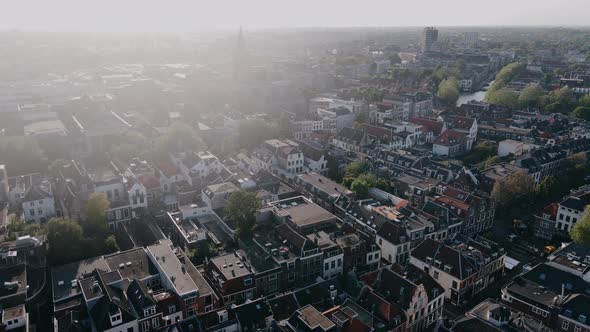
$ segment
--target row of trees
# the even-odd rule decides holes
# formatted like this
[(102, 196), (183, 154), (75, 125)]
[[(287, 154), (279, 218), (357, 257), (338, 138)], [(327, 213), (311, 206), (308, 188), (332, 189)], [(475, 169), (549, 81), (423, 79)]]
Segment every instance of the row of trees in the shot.
[(518, 94), (509, 90), (505, 89), (506, 85), (523, 71), (525, 67), (523, 63), (511, 63), (502, 68), (497, 74), (493, 83), (490, 87), (485, 98), (487, 102), (495, 104), (516, 106), (518, 103)]

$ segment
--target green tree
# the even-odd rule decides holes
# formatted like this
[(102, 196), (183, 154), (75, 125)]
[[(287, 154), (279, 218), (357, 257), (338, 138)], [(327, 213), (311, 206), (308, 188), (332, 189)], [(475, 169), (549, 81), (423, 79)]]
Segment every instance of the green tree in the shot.
[(491, 143), (487, 142), (481, 142), (473, 147), (473, 148), (463, 159), (464, 163), (472, 165), (479, 163), (495, 155), (497, 149)]
[(460, 90), (459, 83), (455, 77), (451, 77), (446, 79), (445, 79), (439, 84), (438, 89), (437, 95), (441, 100), (445, 104), (451, 106), (455, 105), (460, 95)]
[(238, 236), (243, 240), (248, 240), (252, 238), (252, 231), (255, 225), (256, 219), (256, 213), (262, 204), (254, 192), (238, 191), (231, 194), (224, 210), (225, 216), (237, 222), (238, 229), (237, 230)]
[(387, 189), (388, 186), (386, 181), (380, 178), (377, 178), (374, 174), (369, 173), (362, 174), (355, 178), (350, 187), (353, 192), (360, 198), (367, 198), (369, 189), (375, 187), (383, 190)]
[(344, 175), (342, 183), (345, 186), (350, 188), (351, 185), (355, 178), (361, 174), (365, 171), (367, 167), (367, 163), (363, 161), (359, 160), (356, 160), (346, 165), (344, 171)]
[(62, 264), (80, 259), (83, 240), (82, 229), (79, 224), (68, 219), (51, 219), (47, 225), (47, 231), (48, 253), (49, 259), (55, 264)]
[(523, 71), (525, 67), (524, 64), (518, 63), (510, 63), (502, 68), (497, 74), (495, 78), (494, 83), (489, 87), (488, 93), (501, 89), (508, 83)]
[(579, 106), (575, 108), (571, 115), (577, 118), (582, 119), (588, 121), (590, 121), (590, 107), (583, 106)]
[(590, 94), (587, 94), (583, 96), (578, 100), (578, 104), (579, 106), (590, 107)]
[(90, 195), (85, 207), (85, 211), (86, 217), (82, 225), (86, 236), (93, 237), (99, 237), (107, 233), (107, 221), (106, 212), (110, 207), (110, 203), (104, 193), (100, 192), (95, 192)]
[(501, 105), (512, 106), (518, 106), (518, 94), (514, 92), (502, 88), (497, 90), (489, 91), (486, 95), (485, 99), (488, 103)]
[(556, 193), (559, 193), (559, 189), (560, 185), (558, 179), (552, 176), (547, 176), (541, 181), (535, 189), (537, 197), (542, 200), (547, 200), (555, 196)]
[(570, 235), (574, 242), (587, 246), (590, 246), (590, 205), (586, 205), (583, 213), (579, 220), (576, 222), (570, 232)]
[(534, 187), (534, 180), (527, 174), (523, 172), (518, 172), (513, 174), (495, 182), (491, 194), (500, 207), (507, 207), (516, 202), (521, 202), (530, 198)]
[(541, 98), (545, 93), (543, 89), (539, 85), (535, 84), (529, 84), (522, 90), (518, 98), (519, 104), (524, 107), (530, 107), (539, 106)]
[(120, 249), (117, 242), (115, 235), (109, 235), (105, 240), (104, 247), (105, 245), (105, 250), (109, 253), (115, 252), (119, 250)]

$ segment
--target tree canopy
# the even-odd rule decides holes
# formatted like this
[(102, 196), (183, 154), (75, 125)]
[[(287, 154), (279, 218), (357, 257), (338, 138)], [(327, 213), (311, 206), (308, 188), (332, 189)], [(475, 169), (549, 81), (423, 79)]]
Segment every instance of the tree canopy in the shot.
[(351, 183), (350, 188), (359, 198), (367, 198), (369, 189), (375, 187), (384, 190), (386, 190), (388, 186), (387, 182), (383, 179), (378, 177), (371, 173), (365, 173), (356, 177)]
[(237, 232), (239, 237), (243, 240), (248, 240), (252, 238), (252, 231), (255, 225), (256, 219), (256, 213), (262, 204), (254, 192), (238, 191), (231, 194), (224, 210), (225, 216), (237, 222), (238, 229)]
[(83, 240), (82, 229), (79, 224), (68, 219), (51, 219), (47, 225), (47, 231), (48, 253), (49, 259), (55, 264), (60, 264), (75, 261), (81, 258), (82, 246)]
[(520, 202), (524, 200), (529, 199), (533, 191), (534, 185), (534, 180), (527, 174), (523, 172), (518, 172), (500, 180), (496, 181), (493, 187), (491, 195), (495, 199), (499, 206), (506, 207), (516, 202)]
[(83, 224), (85, 234), (92, 237), (99, 236), (106, 233), (107, 229), (107, 219), (106, 212), (110, 207), (110, 203), (104, 193), (100, 192), (95, 192), (90, 195), (85, 207), (86, 218)]
[(450, 77), (445, 79), (439, 84), (438, 89), (437, 95), (441, 100), (445, 104), (451, 106), (455, 105), (460, 95), (460, 88), (459, 83), (455, 77)]
[(521, 92), (518, 99), (519, 104), (524, 107), (532, 107), (539, 106), (541, 102), (542, 97), (545, 95), (545, 91), (539, 85), (535, 84), (528, 84)]
[(570, 232), (570, 236), (576, 243), (581, 244), (586, 246), (590, 246), (590, 205), (587, 205), (585, 208), (583, 213), (579, 220), (576, 222)]
[(582, 106), (577, 106), (571, 114), (573, 116), (577, 118), (582, 119), (588, 121), (590, 121), (590, 107)]

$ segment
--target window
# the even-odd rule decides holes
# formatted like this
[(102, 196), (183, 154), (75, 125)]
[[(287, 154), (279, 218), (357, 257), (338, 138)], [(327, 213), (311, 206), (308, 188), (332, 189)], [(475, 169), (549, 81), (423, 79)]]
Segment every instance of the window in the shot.
[(251, 285), (252, 283), (252, 278), (248, 278), (244, 279), (244, 285)]
[(149, 329), (149, 321), (147, 320), (145, 321), (143, 321), (142, 324), (142, 331), (148, 331)]
[(157, 317), (152, 319), (152, 324), (153, 328), (158, 328), (159, 326), (159, 318)]
[(295, 281), (295, 273), (291, 272), (288, 275), (288, 281), (291, 282)]
[(30, 209), (30, 214), (31, 216), (35, 216), (35, 210), (34, 209)]
[(340, 267), (342, 266), (342, 259), (339, 258), (337, 261), (337, 266)]
[(374, 255), (370, 254), (368, 256), (368, 260), (372, 260), (373, 256)]
[(439, 275), (439, 272), (438, 271), (434, 271), (433, 276), (434, 279), (438, 279)]
[(169, 305), (168, 308), (168, 313), (170, 314), (176, 312), (176, 306), (174, 305)]
[(562, 329), (567, 330), (568, 330), (569, 326), (569, 322), (564, 320), (562, 324)]
[(127, 330), (127, 332), (134, 332), (134, 328), (133, 327), (129, 327)]
[(453, 281), (452, 284), (452, 288), (454, 289), (458, 289), (458, 285), (456, 281)]
[(335, 261), (332, 261), (331, 264), (331, 269), (334, 269), (335, 267)]
[(574, 332), (580, 332), (581, 331), (581, 327), (577, 325), (575, 325), (574, 330)]
[(324, 270), (328, 270), (329, 268), (329, 264), (330, 263), (326, 262), (324, 268)]

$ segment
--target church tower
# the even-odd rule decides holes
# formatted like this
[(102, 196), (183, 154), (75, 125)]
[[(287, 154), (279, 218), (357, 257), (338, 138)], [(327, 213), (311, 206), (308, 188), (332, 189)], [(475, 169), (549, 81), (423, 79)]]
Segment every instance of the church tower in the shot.
[(246, 48), (242, 27), (240, 27), (238, 35), (236, 47), (234, 52), (234, 56), (233, 60), (234, 64), (234, 79), (239, 80), (243, 80), (248, 72), (248, 54)]

